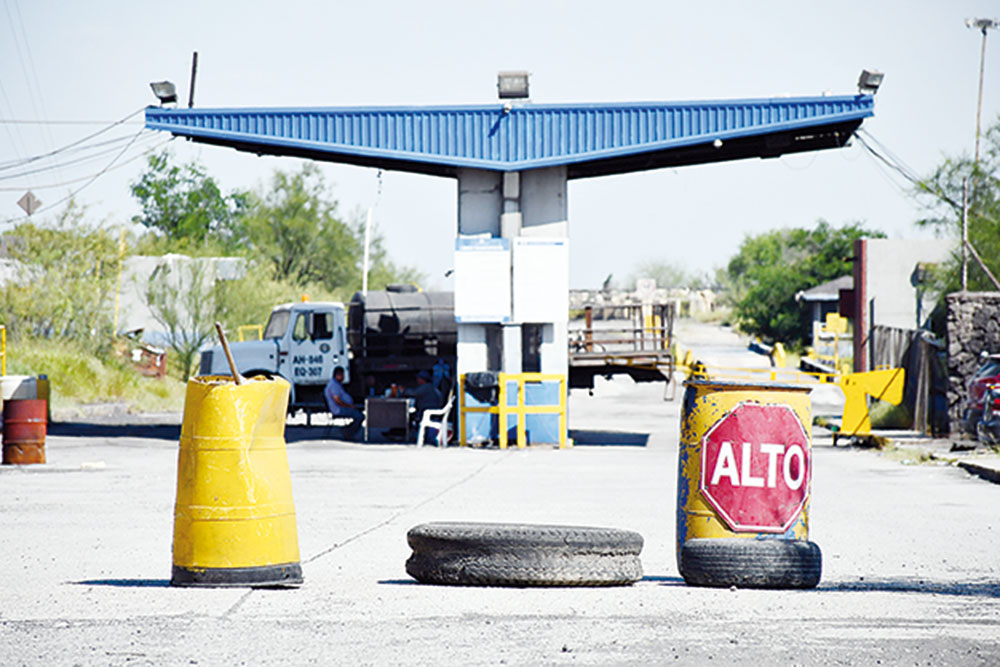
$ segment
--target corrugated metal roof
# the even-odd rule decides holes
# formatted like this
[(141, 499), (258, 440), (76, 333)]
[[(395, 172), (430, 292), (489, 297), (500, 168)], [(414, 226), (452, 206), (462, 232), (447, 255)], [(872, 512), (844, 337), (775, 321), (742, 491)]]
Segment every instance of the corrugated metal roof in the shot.
[(796, 301), (838, 301), (840, 290), (848, 290), (853, 289), (853, 276), (845, 275), (809, 289), (800, 291), (796, 293)]
[(260, 153), (304, 156), (319, 160), (345, 162), (428, 173), (452, 174), (459, 167), (514, 171), (566, 164), (572, 177), (755, 156), (770, 157), (788, 152), (842, 146), (864, 118), (873, 115), (872, 96), (851, 96), (723, 101), (558, 105), (535, 104), (440, 107), (393, 107), (250, 109), (170, 109), (148, 107), (145, 126), (196, 140)]

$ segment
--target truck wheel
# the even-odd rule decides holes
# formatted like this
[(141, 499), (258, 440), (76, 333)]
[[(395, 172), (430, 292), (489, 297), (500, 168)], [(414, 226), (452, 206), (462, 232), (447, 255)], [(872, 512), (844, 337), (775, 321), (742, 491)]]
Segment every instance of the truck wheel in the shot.
[(802, 540), (731, 538), (701, 538), (688, 540), (683, 544), (680, 555), (680, 571), (687, 585), (713, 587), (766, 588), (780, 589), (785, 588), (805, 589), (813, 588), (819, 583), (822, 563), (821, 551), (815, 543)]
[(530, 587), (630, 585), (643, 577), (639, 556), (643, 543), (642, 536), (632, 531), (604, 528), (544, 525), (438, 522), (419, 525), (408, 531), (407, 538), (413, 552), (406, 564), (406, 571), (420, 582), (449, 585)]

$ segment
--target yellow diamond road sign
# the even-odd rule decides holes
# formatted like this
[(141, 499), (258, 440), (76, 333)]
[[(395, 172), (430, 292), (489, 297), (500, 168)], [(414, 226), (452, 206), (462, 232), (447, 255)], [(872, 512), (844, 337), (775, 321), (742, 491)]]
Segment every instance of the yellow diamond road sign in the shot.
[(17, 201), (17, 204), (30, 216), (40, 208), (42, 203), (30, 190)]

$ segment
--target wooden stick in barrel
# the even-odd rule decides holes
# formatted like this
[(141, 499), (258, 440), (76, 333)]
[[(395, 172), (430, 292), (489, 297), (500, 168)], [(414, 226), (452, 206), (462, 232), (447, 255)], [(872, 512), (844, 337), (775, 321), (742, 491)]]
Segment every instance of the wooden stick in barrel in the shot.
[(239, 373), (226, 338), (221, 323), (216, 322), (215, 325), (219, 338), (236, 384), (240, 385), (244, 383), (244, 379)]

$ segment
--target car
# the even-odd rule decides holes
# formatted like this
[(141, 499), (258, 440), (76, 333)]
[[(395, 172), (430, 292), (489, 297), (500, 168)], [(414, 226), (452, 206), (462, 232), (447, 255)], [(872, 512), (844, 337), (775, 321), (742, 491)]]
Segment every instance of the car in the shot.
[(992, 385), (987, 388), (984, 398), (982, 416), (977, 426), (977, 439), (983, 443), (993, 445), (1000, 445), (1000, 385)]
[(1000, 385), (1000, 354), (984, 354), (980, 366), (967, 383), (967, 389), (965, 409), (963, 413), (963, 430), (974, 437), (978, 436), (978, 425), (983, 415), (984, 405), (984, 399), (987, 389), (992, 385)]

